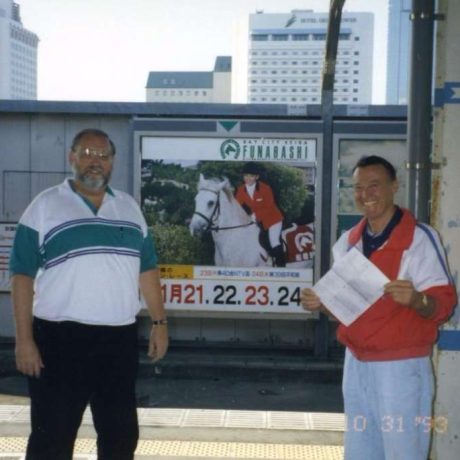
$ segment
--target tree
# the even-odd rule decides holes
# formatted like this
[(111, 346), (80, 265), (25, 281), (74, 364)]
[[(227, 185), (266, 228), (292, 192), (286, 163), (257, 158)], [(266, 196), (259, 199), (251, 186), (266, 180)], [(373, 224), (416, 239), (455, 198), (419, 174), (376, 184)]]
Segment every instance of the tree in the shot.
[(154, 238), (159, 259), (159, 263), (164, 264), (206, 265), (213, 265), (213, 254), (212, 249), (206, 248), (201, 240), (192, 237), (189, 232), (187, 227), (182, 225), (160, 224), (156, 224), (152, 226), (152, 231)]

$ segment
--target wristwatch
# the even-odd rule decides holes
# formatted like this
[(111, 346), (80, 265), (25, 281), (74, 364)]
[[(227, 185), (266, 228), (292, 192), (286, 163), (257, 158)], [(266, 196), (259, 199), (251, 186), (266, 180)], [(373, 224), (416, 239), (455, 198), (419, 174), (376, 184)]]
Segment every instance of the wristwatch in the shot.
[(166, 319), (161, 319), (159, 320), (152, 320), (152, 325), (166, 325), (168, 324), (168, 320)]
[(428, 305), (428, 296), (426, 294), (422, 293), (422, 305), (425, 307), (429, 306)]

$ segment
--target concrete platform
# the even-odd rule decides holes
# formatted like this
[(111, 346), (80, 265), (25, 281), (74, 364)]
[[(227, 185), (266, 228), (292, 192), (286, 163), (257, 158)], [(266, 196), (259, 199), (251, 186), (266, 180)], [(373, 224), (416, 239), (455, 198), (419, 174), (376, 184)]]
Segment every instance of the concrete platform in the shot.
[[(344, 414), (326, 413), (279, 412), (222, 410), (182, 409), (139, 409), (140, 439), (136, 453), (136, 459), (242, 459), (339, 460), (343, 458), (343, 442)], [(29, 426), (29, 406), (19, 405), (2, 405), (0, 409), (0, 459), (23, 460)], [(96, 441), (90, 412), (86, 410), (77, 441), (74, 459), (96, 460)]]
[[(341, 390), (341, 359), (323, 362), (289, 351), (276, 353), (246, 350), (196, 350), (172, 348), (160, 365), (153, 366), (142, 354), (140, 373), (137, 386), (140, 439), (135, 459), (193, 460), (252, 460), (342, 460), (344, 420)], [(23, 460), (29, 430), (29, 403), (26, 380), (14, 370), (13, 350), (10, 346), (0, 349), (0, 460)], [(96, 441), (90, 412), (86, 410), (75, 449), (75, 460), (96, 460)]]

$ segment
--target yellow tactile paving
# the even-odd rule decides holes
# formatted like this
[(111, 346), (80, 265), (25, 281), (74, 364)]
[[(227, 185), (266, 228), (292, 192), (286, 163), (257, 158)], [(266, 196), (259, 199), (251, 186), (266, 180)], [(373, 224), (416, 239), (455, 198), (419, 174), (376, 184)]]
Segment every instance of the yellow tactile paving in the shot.
[[(344, 427), (344, 414), (318, 413), (249, 411), (190, 409), (145, 409), (139, 409), (139, 420), (143, 439), (139, 441), (135, 459), (181, 460), (185, 459), (208, 460), (248, 460), (252, 459), (267, 460), (343, 460), (342, 438)], [(23, 460), (29, 428), (30, 407), (26, 406), (6, 405), (0, 407), (0, 460)], [(74, 460), (96, 460), (96, 445), (95, 434), (92, 430), (92, 418), (90, 412), (86, 410), (82, 425), (87, 431), (82, 432), (76, 444)]]
[[(293, 444), (238, 443), (234, 442), (205, 442), (170, 440), (140, 440), (136, 452), (136, 458), (146, 456), (153, 458), (163, 458), (174, 459), (174, 457), (182, 458), (217, 459), (234, 459), (287, 460), (343, 460), (343, 446), (317, 446)], [(0, 438), (0, 459), (21, 460), (26, 446), (27, 438), (11, 437)], [(94, 439), (78, 439), (75, 448), (75, 458), (92, 460), (96, 458), (96, 443)]]

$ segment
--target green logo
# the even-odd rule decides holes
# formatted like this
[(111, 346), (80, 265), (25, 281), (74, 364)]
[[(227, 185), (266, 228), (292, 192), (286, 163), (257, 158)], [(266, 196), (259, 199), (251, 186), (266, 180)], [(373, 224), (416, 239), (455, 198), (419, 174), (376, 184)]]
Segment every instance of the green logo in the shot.
[(227, 159), (231, 156), (234, 160), (238, 158), (240, 154), (240, 146), (238, 142), (233, 139), (227, 139), (221, 144), (220, 151), (221, 155), (223, 159)]

